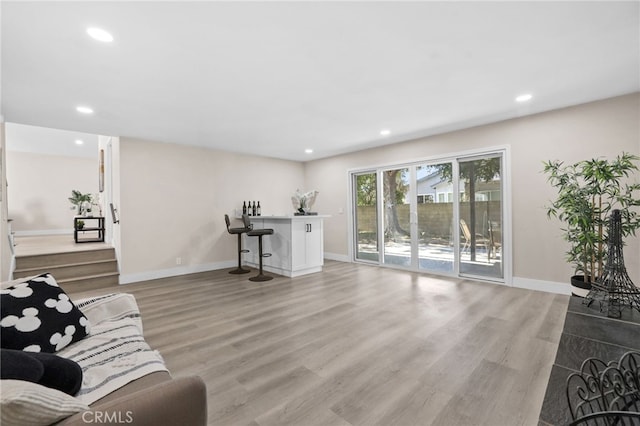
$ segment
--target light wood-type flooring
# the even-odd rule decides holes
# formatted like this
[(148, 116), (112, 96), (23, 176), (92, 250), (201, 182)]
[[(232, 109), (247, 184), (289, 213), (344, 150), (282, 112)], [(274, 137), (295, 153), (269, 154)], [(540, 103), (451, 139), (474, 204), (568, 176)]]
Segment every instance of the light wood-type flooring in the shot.
[(108, 243), (100, 242), (74, 243), (74, 238), (72, 234), (66, 234), (62, 235), (30, 236), (19, 236), (14, 238), (15, 244), (15, 252), (16, 256), (27, 256), (56, 253), (86, 251), (95, 250), (101, 250), (110, 247)]
[[(141, 310), (147, 342), (161, 352), (173, 376), (201, 375), (208, 388), (208, 417), (210, 425), (536, 425), (562, 328), (569, 297), (477, 282), (443, 278), (378, 267), (329, 261), (323, 272), (293, 279), (278, 276), (270, 282), (256, 283), (247, 280), (248, 275), (231, 275), (225, 270), (121, 286), (119, 290), (135, 294)], [(74, 298), (98, 292), (73, 294)]]

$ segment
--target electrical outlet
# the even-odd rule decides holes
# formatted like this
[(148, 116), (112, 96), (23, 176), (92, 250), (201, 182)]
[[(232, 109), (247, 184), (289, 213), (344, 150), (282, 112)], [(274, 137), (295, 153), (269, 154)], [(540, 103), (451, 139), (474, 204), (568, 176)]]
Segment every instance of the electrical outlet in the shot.
[(181, 257), (177, 257), (176, 260), (176, 265), (181, 265), (182, 263), (182, 259)]

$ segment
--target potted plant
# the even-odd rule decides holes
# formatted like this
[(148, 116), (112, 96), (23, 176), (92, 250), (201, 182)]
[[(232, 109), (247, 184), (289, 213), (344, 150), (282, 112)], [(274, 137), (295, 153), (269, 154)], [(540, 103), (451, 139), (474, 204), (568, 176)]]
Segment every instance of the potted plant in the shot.
[(74, 190), (71, 191), (72, 196), (68, 198), (72, 205), (71, 209), (77, 209), (77, 216), (83, 215), (87, 206), (91, 206), (92, 200), (92, 194), (82, 194), (80, 191)]
[(76, 225), (77, 230), (83, 230), (85, 225), (85, 222), (82, 220), (77, 220)]
[(544, 172), (549, 175), (548, 180), (552, 186), (558, 190), (558, 196), (547, 208), (547, 216), (557, 218), (566, 224), (563, 228), (564, 238), (570, 244), (566, 259), (575, 266), (575, 274), (571, 280), (573, 294), (585, 296), (591, 287), (591, 282), (601, 276), (606, 260), (608, 235), (606, 222), (610, 212), (614, 209), (620, 209), (622, 217), (622, 230), (623, 238), (630, 235), (635, 235), (635, 231), (640, 227), (640, 214), (633, 208), (640, 206), (640, 183), (628, 183), (629, 179), (639, 170), (637, 163), (640, 157), (627, 153), (623, 153), (612, 160), (598, 159), (584, 160), (567, 166), (559, 160), (544, 162)]

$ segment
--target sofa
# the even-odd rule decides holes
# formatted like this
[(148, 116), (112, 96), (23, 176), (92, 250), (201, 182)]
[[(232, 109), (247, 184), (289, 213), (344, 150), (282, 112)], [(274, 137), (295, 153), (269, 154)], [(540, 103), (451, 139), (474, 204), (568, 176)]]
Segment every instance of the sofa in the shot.
[[(205, 425), (207, 421), (206, 387), (202, 379), (196, 376), (172, 378), (160, 354), (150, 348), (143, 336), (142, 320), (134, 296), (126, 293), (114, 293), (93, 298), (71, 300), (58, 285), (49, 273), (38, 276), (1, 284), (0, 305), (2, 312), (0, 332), (4, 354), (10, 351), (27, 356), (42, 352), (41, 356), (64, 360), (70, 364), (79, 366), (82, 372), (78, 378), (78, 391), (71, 395), (48, 383), (40, 383), (36, 380), (7, 375), (4, 367), (0, 387), (2, 425), (57, 424), (62, 425), (113, 424), (154, 425)], [(63, 379), (69, 382), (71, 373)], [(58, 369), (55, 374), (64, 375)]]

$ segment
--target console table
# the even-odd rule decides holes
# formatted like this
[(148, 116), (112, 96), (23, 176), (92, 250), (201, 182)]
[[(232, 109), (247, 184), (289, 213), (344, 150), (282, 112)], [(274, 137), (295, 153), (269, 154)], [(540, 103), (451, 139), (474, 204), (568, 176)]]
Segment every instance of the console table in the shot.
[[(105, 218), (97, 216), (95, 217), (74, 217), (74, 239), (75, 243), (98, 242), (104, 242), (105, 226)], [(79, 236), (84, 237), (86, 232), (91, 232), (90, 237), (86, 238), (79, 238)], [(87, 226), (88, 222), (92, 222), (92, 226)], [(83, 226), (80, 226), (80, 222), (83, 222)]]

